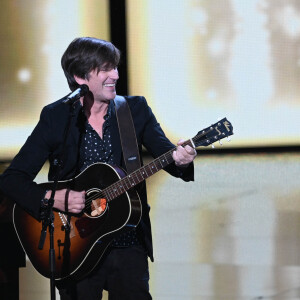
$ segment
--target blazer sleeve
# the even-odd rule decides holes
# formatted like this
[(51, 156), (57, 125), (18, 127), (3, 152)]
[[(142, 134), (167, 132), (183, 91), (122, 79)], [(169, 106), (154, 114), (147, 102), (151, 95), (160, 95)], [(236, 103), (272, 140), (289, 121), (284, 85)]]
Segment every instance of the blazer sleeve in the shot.
[[(139, 113), (139, 116), (143, 116), (142, 142), (145, 147), (150, 154), (155, 158), (160, 156), (170, 150), (176, 147), (166, 136), (151, 109), (148, 105), (145, 98), (141, 96), (142, 109), (143, 113)], [(163, 169), (172, 175), (172, 176), (179, 177), (185, 181), (194, 181), (194, 164), (192, 163), (186, 168), (181, 168), (176, 166), (174, 162), (168, 166)]]
[(0, 191), (19, 205), (34, 217), (38, 219), (40, 218), (40, 205), (46, 191), (37, 184), (34, 179), (43, 166), (47, 159), (51, 150), (50, 144), (50, 128), (51, 128), (49, 115), (47, 111), (45, 107), (41, 113), (39, 122), (34, 129), (19, 152), (13, 160), (11, 164), (0, 177)]

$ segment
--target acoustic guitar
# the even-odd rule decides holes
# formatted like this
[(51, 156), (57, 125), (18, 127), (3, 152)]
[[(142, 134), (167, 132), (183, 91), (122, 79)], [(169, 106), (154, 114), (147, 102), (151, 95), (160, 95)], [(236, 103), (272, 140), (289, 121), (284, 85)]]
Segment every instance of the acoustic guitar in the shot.
[[(151, 162), (128, 175), (120, 168), (103, 163), (96, 163), (90, 166), (76, 177), (74, 179), (58, 182), (57, 190), (67, 188), (77, 191), (86, 190), (86, 199), (85, 208), (80, 215), (68, 215), (59, 211), (53, 211), (54, 217), (55, 280), (64, 280), (70, 278), (79, 279), (91, 272), (103, 257), (109, 245), (116, 236), (137, 226), (141, 218), (142, 212), (141, 202), (135, 186), (173, 162), (172, 152), (176, 149), (172, 149)], [(36, 270), (44, 276), (50, 278), (49, 257), (49, 239), (46, 239), (43, 249), (39, 250), (38, 245), (41, 232), (41, 223), (16, 204), (13, 211), (13, 220), (15, 229), (23, 248)], [(233, 134), (231, 123), (225, 118), (199, 132), (196, 136), (184, 142), (182, 146), (189, 145), (194, 148), (201, 146), (207, 146)], [(39, 184), (49, 190), (53, 187), (53, 182)]]

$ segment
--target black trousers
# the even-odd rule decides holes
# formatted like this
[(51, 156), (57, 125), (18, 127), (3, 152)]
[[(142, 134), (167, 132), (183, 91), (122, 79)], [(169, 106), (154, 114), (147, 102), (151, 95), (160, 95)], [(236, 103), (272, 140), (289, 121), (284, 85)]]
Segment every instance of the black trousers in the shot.
[(108, 254), (100, 264), (85, 278), (78, 282), (70, 282), (64, 286), (58, 286), (61, 298), (61, 300), (95, 300), (102, 299), (102, 293), (104, 289), (108, 291), (109, 300), (150, 300), (152, 298), (149, 292), (149, 278), (148, 259), (144, 247), (138, 245), (124, 248), (112, 248)]

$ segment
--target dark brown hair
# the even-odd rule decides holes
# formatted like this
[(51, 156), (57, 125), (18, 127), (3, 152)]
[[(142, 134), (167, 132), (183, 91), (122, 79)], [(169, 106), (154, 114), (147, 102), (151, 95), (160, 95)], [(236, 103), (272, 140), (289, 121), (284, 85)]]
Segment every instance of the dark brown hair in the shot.
[(117, 67), (119, 63), (120, 59), (120, 53), (119, 49), (115, 47), (112, 43), (107, 41), (95, 38), (89, 37), (81, 37), (73, 40), (68, 47), (64, 53), (61, 60), (61, 65), (68, 82), (69, 87), (73, 91), (79, 86), (75, 80), (74, 75), (84, 79), (89, 79), (89, 73), (94, 70), (100, 71), (101, 68), (111, 69)]

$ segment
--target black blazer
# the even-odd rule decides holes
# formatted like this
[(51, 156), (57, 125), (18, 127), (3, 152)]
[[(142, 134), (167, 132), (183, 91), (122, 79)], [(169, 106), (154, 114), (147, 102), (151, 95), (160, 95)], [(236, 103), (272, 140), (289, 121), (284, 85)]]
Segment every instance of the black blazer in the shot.
[[(40, 120), (27, 140), (8, 168), (0, 177), (0, 190), (9, 197), (34, 217), (40, 219), (40, 203), (44, 196), (46, 191), (34, 182), (34, 179), (43, 166), (48, 159), (50, 163), (48, 178), (52, 180), (55, 173), (54, 161), (59, 157), (62, 149), (64, 132), (69, 115), (69, 106), (62, 103), (63, 98), (55, 102), (44, 107), (40, 116)], [(134, 96), (129, 97), (125, 97), (128, 102), (132, 115), (137, 137), (140, 153), (143, 145), (151, 155), (155, 158), (175, 147), (166, 137), (144, 97)], [(66, 143), (65, 157), (61, 158), (64, 162), (59, 180), (64, 180), (72, 178), (78, 174), (83, 163), (82, 159), (82, 138), (84, 134), (84, 127), (85, 117), (82, 111), (80, 103), (76, 102), (75, 115), (72, 119), (70, 130)], [(142, 208), (143, 212), (142, 219), (137, 229), (139, 236), (144, 242), (148, 251), (148, 255), (153, 259), (152, 247), (151, 228), (149, 216), (149, 207), (147, 203), (146, 186), (144, 183), (139, 189), (139, 193), (142, 203)], [(112, 114), (111, 123), (112, 148), (114, 157), (117, 164), (125, 169), (122, 152), (118, 128), (113, 101), (111, 101)], [(193, 163), (183, 172), (173, 164), (164, 169), (174, 176), (179, 177), (186, 181), (194, 180)]]

